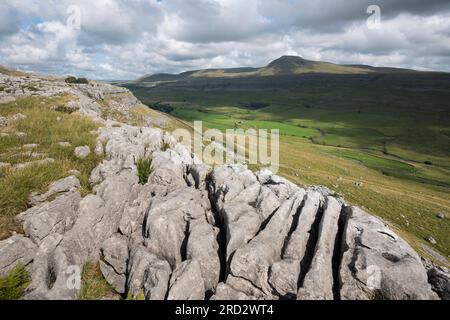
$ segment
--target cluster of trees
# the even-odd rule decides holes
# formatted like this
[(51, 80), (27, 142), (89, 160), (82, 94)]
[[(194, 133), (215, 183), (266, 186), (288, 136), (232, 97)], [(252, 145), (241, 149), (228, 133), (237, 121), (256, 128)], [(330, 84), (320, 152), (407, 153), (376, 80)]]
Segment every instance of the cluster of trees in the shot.
[(256, 110), (268, 107), (271, 105), (269, 103), (261, 102), (250, 102), (248, 103), (241, 103), (241, 107), (242, 106), (245, 108), (253, 110)]
[(71, 84), (87, 84), (90, 82), (85, 78), (77, 78), (72, 76), (65, 78), (65, 82)]
[(173, 112), (174, 110), (174, 109), (170, 104), (158, 102), (157, 103), (151, 104), (151, 108), (165, 113), (169, 113), (169, 114)]

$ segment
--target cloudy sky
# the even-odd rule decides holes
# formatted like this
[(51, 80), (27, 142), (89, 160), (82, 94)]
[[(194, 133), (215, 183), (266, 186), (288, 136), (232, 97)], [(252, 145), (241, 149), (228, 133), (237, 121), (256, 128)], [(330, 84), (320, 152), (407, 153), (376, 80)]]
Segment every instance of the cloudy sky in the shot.
[[(323, 60), (338, 63), (361, 63), (379, 66), (391, 66), (430, 70), (450, 71), (450, 0), (220, 0), (0, 0), (0, 64), (15, 68), (39, 73), (84, 76), (97, 79), (133, 79), (142, 75), (161, 72), (179, 72), (187, 70), (219, 67), (262, 66), (283, 54), (299, 55), (312, 60)], [(382, 10), (378, 24), (377, 11), (367, 12), (370, 5), (376, 5)]]

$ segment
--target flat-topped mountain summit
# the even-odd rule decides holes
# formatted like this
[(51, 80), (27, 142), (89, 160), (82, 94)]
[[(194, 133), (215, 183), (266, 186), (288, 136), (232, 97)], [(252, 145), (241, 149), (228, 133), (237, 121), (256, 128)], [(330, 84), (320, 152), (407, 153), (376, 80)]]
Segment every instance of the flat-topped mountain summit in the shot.
[(397, 68), (377, 67), (362, 65), (346, 65), (327, 62), (307, 60), (298, 56), (282, 56), (263, 67), (257, 68), (246, 67), (238, 68), (208, 69), (188, 71), (178, 74), (172, 74), (164, 73), (145, 76), (137, 80), (138, 83), (173, 81), (200, 78), (231, 78), (254, 77), (299, 75), (304, 74), (337, 74), (335, 75), (356, 74), (387, 73), (419, 73), (419, 71)]

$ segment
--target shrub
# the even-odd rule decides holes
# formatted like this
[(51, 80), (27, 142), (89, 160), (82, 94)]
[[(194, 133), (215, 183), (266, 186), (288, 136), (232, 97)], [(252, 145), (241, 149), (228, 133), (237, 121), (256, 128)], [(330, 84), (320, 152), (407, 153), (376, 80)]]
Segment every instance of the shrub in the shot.
[(72, 76), (65, 78), (65, 82), (71, 84), (87, 84), (90, 82), (85, 78), (77, 78)]
[(18, 264), (15, 268), (10, 271), (8, 275), (4, 277), (0, 277), (0, 300), (17, 300), (21, 298), (30, 281), (29, 273), (26, 269), (22, 264)]
[(138, 171), (139, 183), (143, 185), (147, 184), (150, 175), (152, 170), (151, 168), (152, 160), (151, 158), (142, 158), (137, 160), (137, 167)]
[(61, 105), (54, 107), (54, 109), (55, 111), (68, 114), (71, 114), (76, 111), (74, 108), (71, 108), (67, 106)]
[(261, 102), (251, 102), (249, 103), (241, 103), (241, 106), (248, 109), (252, 110), (256, 110), (266, 108), (270, 106), (270, 104), (269, 103)]
[(170, 114), (171, 113), (175, 110), (174, 109), (170, 104), (159, 102), (152, 104), (151, 107), (156, 110), (161, 112)]

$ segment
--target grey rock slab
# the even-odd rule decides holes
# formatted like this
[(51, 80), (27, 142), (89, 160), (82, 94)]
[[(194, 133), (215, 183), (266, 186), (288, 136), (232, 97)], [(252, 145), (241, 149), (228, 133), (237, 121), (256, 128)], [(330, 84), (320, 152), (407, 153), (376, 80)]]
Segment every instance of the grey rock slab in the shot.
[(81, 186), (80, 182), (77, 177), (73, 176), (69, 176), (69, 177), (59, 180), (50, 184), (47, 192), (42, 194), (32, 194), (30, 197), (30, 204), (33, 206), (39, 205), (38, 204), (46, 201), (50, 198), (56, 195), (69, 192), (78, 190)]
[(308, 271), (298, 292), (297, 298), (300, 300), (334, 300), (333, 286), (334, 282), (333, 275), (332, 259), (333, 259), (336, 236), (338, 232), (339, 222), (342, 206), (335, 198), (327, 196), (322, 219), (320, 223), (318, 234), (318, 238), (310, 268)]
[(126, 290), (127, 263), (129, 258), (128, 242), (126, 237), (119, 234), (115, 234), (104, 242), (101, 249), (101, 256), (100, 265), (102, 273), (107, 281), (112, 285), (117, 292), (123, 294)]
[(46, 202), (36, 206), (16, 216), (16, 221), (23, 224), (23, 228), (27, 236), (37, 244), (39, 244), (48, 236), (55, 233), (63, 234), (70, 230), (74, 225), (78, 215), (78, 209), (81, 199), (81, 195), (75, 191), (62, 195), (50, 202)]
[[(264, 229), (259, 232), (258, 235), (247, 244), (236, 250), (231, 262), (230, 269), (230, 274), (236, 277), (248, 280), (252, 284), (267, 295), (271, 295), (272, 291), (268, 282), (269, 270), (272, 265), (281, 255), (282, 248), (291, 225), (299, 207), (302, 203), (305, 195), (305, 191), (301, 190), (292, 198), (284, 202), (278, 210), (274, 214)], [(250, 292), (243, 290), (244, 293), (250, 294)]]
[(88, 157), (90, 155), (91, 151), (89, 147), (90, 146), (79, 146), (81, 147), (76, 147), (74, 153), (76, 157), (80, 159), (84, 159)]
[(282, 255), (282, 260), (278, 261), (272, 266), (269, 281), (271, 285), (278, 294), (283, 297), (292, 297), (297, 296), (299, 278), (301, 270), (301, 262), (303, 261), (312, 232), (313, 225), (317, 218), (321, 203), (321, 196), (318, 192), (308, 191), (296, 225), (285, 245)]
[(31, 263), (34, 259), (37, 247), (31, 240), (23, 236), (19, 235), (15, 235), (7, 239), (0, 241), (0, 276), (6, 276), (8, 273), (10, 271), (20, 263), (25, 266)]
[(9, 123), (7, 118), (5, 117), (0, 117), (0, 127), (6, 127), (8, 124)]
[(134, 299), (143, 289), (146, 300), (164, 300), (167, 294), (170, 277), (172, 271), (167, 261), (160, 259), (155, 255), (150, 252), (147, 248), (141, 245), (132, 250), (129, 264), (128, 279), (128, 288), (131, 295)]
[(221, 268), (220, 259), (218, 253), (219, 247), (217, 239), (219, 231), (218, 229), (213, 227), (205, 221), (200, 220), (200, 222), (194, 221), (189, 225), (189, 236), (187, 240), (187, 258), (198, 261), (201, 271), (202, 277), (204, 280), (204, 286), (207, 291), (215, 289), (219, 281)]
[(348, 219), (345, 228), (342, 246), (344, 252), (342, 258), (339, 271), (340, 285), (340, 297), (344, 300), (382, 299), (395, 300), (420, 300), (437, 299), (437, 295), (432, 291), (428, 279), (427, 273), (417, 253), (403, 240), (392, 231), (379, 219), (369, 215), (357, 207), (347, 208)]
[(171, 277), (170, 282), (169, 290), (167, 298), (169, 300), (205, 300), (205, 290), (203, 278), (202, 279), (200, 264), (195, 260), (188, 260), (180, 264), (178, 268), (174, 270)]
[(94, 153), (98, 156), (103, 156), (104, 154), (104, 149), (103, 142), (100, 140), (98, 140), (96, 144), (96, 146), (94, 150)]
[(201, 192), (193, 188), (185, 187), (168, 194), (167, 196), (154, 198), (148, 211), (144, 228), (145, 231), (146, 243), (150, 250), (157, 255), (163, 257), (168, 261), (172, 268), (176, 268), (182, 261), (182, 247), (185, 240), (188, 236), (189, 224), (191, 220), (205, 220), (206, 216), (207, 208), (205, 208)]
[(228, 285), (224, 283), (219, 283), (216, 289), (216, 290), (215, 294), (211, 297), (211, 300), (216, 301), (223, 301), (240, 300), (244, 301), (245, 300), (251, 300), (252, 297), (249, 296), (244, 293), (239, 291)]
[(70, 142), (59, 142), (58, 145), (63, 148), (67, 148), (71, 146)]

